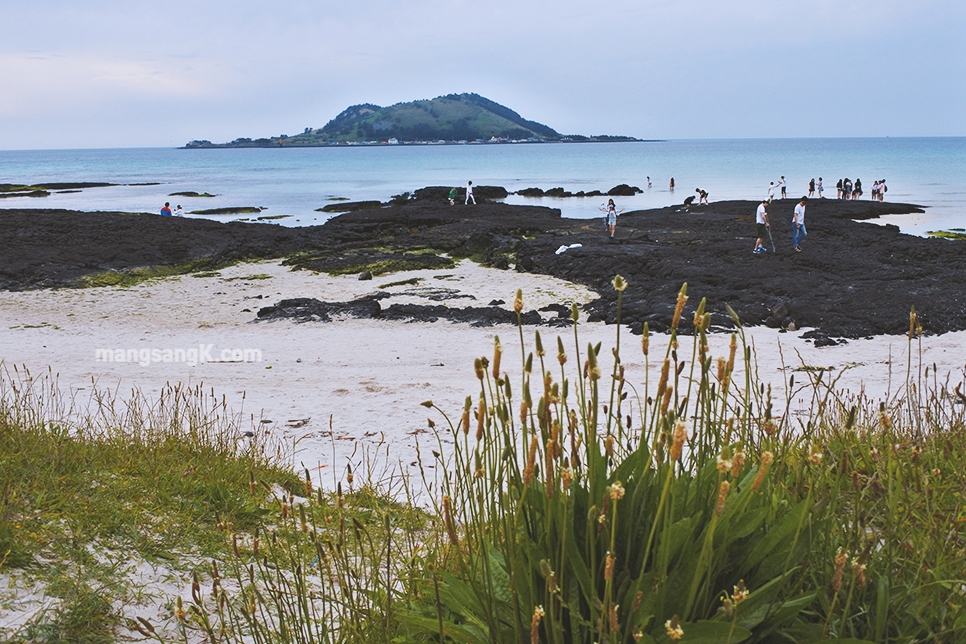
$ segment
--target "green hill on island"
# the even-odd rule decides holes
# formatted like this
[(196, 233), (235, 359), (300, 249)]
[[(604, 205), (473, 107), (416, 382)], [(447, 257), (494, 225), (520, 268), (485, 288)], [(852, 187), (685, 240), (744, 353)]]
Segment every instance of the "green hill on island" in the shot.
[(538, 142), (547, 141), (635, 140), (631, 137), (562, 135), (549, 126), (525, 119), (511, 109), (473, 93), (447, 95), (428, 100), (420, 100), (383, 107), (371, 104), (362, 104), (349, 107), (320, 129), (306, 128), (302, 134), (258, 139), (240, 138), (228, 143), (214, 144), (206, 140), (191, 141), (186, 148), (236, 147), (305, 147), (347, 144), (378, 143), (501, 142), (518, 141)]

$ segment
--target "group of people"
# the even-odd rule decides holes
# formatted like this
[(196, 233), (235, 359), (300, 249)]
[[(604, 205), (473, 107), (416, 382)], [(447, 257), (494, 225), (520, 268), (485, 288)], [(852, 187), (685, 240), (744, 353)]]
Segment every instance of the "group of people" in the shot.
[[(848, 178), (844, 178), (836, 182), (837, 195), (837, 199), (855, 200), (859, 199), (864, 194), (861, 180), (857, 178), (854, 183)], [(871, 200), (882, 202), (884, 199), (884, 193), (888, 190), (885, 179), (875, 180), (871, 190)]]
[[(759, 205), (756, 211), (756, 227), (757, 237), (753, 254), (761, 254), (769, 252), (764, 242), (766, 237), (771, 241), (772, 252), (777, 252), (771, 235), (767, 209), (772, 200), (765, 198)], [(803, 196), (793, 210), (792, 225), (793, 230), (792, 239), (792, 247), (795, 252), (802, 252), (801, 244), (807, 236), (805, 225), (805, 211), (808, 200), (808, 196)]]
[(780, 190), (780, 198), (785, 200), (787, 191), (787, 183), (784, 176), (781, 176), (778, 182), (770, 182), (767, 192), (767, 201), (770, 203), (775, 197), (776, 190)]
[(165, 202), (164, 206), (161, 208), (160, 213), (161, 216), (175, 216), (182, 217), (184, 214), (181, 205), (177, 205), (176, 209), (172, 212), (169, 202)]
[(807, 196), (811, 198), (815, 196), (817, 191), (818, 198), (822, 199), (824, 198), (823, 194), (824, 190), (823, 185), (823, 178), (820, 176), (817, 182), (814, 178), (810, 179), (809, 184), (809, 190)]

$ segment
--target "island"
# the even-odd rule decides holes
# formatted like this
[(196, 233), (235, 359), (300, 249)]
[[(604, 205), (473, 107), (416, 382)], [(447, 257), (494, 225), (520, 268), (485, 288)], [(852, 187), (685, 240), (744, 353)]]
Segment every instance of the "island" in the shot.
[(444, 95), (433, 99), (399, 103), (386, 107), (366, 103), (350, 106), (321, 128), (307, 128), (300, 134), (289, 136), (285, 134), (266, 138), (238, 138), (228, 143), (213, 143), (207, 140), (192, 140), (183, 149), (305, 147), (367, 145), (409, 145), (476, 144), (617, 141), (639, 141), (635, 137), (606, 135), (563, 135), (547, 125), (525, 119), (512, 109), (474, 93)]

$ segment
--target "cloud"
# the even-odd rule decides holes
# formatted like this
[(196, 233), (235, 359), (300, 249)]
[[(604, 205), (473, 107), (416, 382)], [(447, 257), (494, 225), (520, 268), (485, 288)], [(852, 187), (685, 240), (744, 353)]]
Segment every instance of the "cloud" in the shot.
[(185, 98), (198, 98), (217, 92), (217, 84), (209, 75), (199, 74), (196, 66), (183, 64), (173, 65), (166, 61), (122, 59), (118, 57), (105, 57), (88, 54), (73, 55), (63, 54), (0, 54), (0, 83), (4, 88), (4, 99), (0, 104), (0, 115), (9, 117), (21, 114), (64, 114), (72, 110), (109, 101), (122, 100), (136, 102), (147, 99), (162, 100), (173, 95)]
[(238, 136), (263, 136), (321, 126), (351, 103), (370, 102), (384, 105), (453, 92), (475, 91), (562, 131), (577, 133), (620, 133), (652, 138), (699, 136), (812, 136), (860, 134), (962, 134), (966, 89), (952, 80), (966, 75), (966, 45), (958, 32), (966, 19), (966, 3), (950, 0), (737, 0), (727, 3), (716, 0), (493, 0), (484, 4), (460, 0), (373, 0), (363, 3), (310, 0), (283, 0), (270, 4), (248, 0), (89, 1), (9, 0), (0, 29), (0, 119), (0, 147), (47, 146), (39, 131), (69, 146), (85, 143), (75, 122), (117, 138), (98, 136), (100, 146), (131, 139), (138, 129), (144, 145), (181, 144), (193, 137), (227, 141)]

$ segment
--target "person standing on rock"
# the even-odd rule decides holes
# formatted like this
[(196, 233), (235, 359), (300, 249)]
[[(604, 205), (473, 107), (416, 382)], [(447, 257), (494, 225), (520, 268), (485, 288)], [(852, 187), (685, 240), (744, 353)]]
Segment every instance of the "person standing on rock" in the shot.
[(601, 207), (600, 210), (605, 212), (607, 227), (610, 235), (610, 239), (614, 239), (615, 235), (617, 219), (620, 213), (623, 212), (623, 209), (618, 210), (613, 199), (609, 199), (606, 207)]
[(842, 199), (843, 183), (841, 179), (840, 179), (839, 179), (836, 184), (837, 194), (837, 199)]
[(779, 181), (777, 185), (780, 190), (780, 198), (785, 200), (786, 196), (786, 188), (787, 184), (784, 176), (781, 176)]
[(771, 203), (774, 198), (775, 186), (774, 182), (770, 182), (767, 191), (767, 203)]
[(823, 182), (823, 178), (819, 177), (816, 187), (818, 194), (819, 199), (823, 199), (823, 192), (824, 190), (822, 182)]
[(812, 178), (809, 183), (808, 193), (808, 197), (813, 197), (815, 192), (815, 180), (816, 179)]
[(457, 197), (457, 190), (454, 186), (449, 192), (448, 199), (451, 206), (455, 205), (455, 200)]
[(767, 237), (769, 224), (768, 220), (767, 207), (770, 201), (766, 199), (759, 204), (756, 213), (756, 226), (757, 236), (755, 248), (753, 251), (754, 254), (762, 254), (767, 253), (767, 249), (764, 245), (764, 239)]
[(795, 252), (801, 252), (800, 245), (807, 235), (805, 227), (805, 209), (808, 199), (804, 195), (795, 207), (792, 220), (793, 226), (793, 248)]
[(466, 193), (464, 205), (468, 205), (471, 200), (473, 204), (476, 205), (476, 202), (473, 193), (472, 181), (468, 181), (466, 189)]
[(164, 217), (168, 217), (172, 216), (172, 212), (170, 208), (170, 203), (166, 201), (164, 205), (160, 211), (160, 215)]

